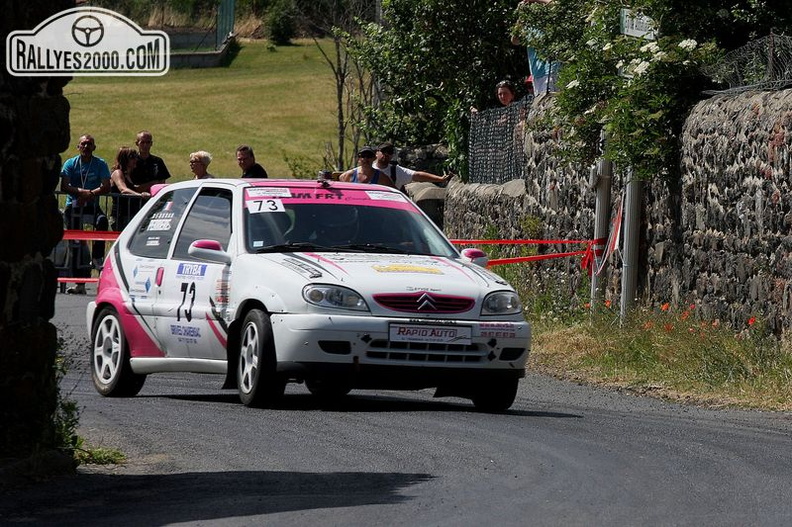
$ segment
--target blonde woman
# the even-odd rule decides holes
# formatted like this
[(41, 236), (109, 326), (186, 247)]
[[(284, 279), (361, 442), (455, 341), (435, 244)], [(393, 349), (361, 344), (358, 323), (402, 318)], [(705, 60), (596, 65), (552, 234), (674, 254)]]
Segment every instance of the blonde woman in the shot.
[(208, 172), (208, 167), (212, 159), (212, 155), (205, 151), (197, 151), (190, 154), (189, 159), (190, 169), (194, 175), (194, 179), (206, 179), (213, 178), (215, 177)]

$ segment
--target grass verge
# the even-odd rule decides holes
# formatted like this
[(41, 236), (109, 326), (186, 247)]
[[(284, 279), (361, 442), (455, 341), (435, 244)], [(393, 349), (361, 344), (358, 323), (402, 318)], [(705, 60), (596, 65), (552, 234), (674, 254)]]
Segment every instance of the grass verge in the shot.
[(303, 165), (314, 167), (313, 175), (322, 168), (326, 143), (335, 141), (335, 96), (332, 74), (312, 41), (297, 41), (294, 45), (273, 48), (265, 41), (251, 40), (242, 42), (236, 58), (227, 67), (203, 69), (173, 69), (161, 77), (76, 77), (63, 90), (70, 104), (71, 141), (69, 149), (61, 155), (64, 159), (77, 154), (76, 145), (81, 134), (90, 133), (97, 139), (97, 155), (112, 165), (119, 146), (134, 146), (136, 132), (148, 128), (154, 135), (153, 153), (163, 158), (176, 181), (192, 178), (188, 163), (189, 152), (207, 150), (214, 156), (209, 171), (219, 177), (238, 177), (240, 170), (236, 163), (235, 148), (245, 142), (253, 147), (258, 161), (266, 168), (271, 177), (293, 177), (286, 160), (302, 160)]
[(792, 342), (775, 338), (752, 318), (744, 331), (736, 332), (716, 321), (707, 321), (698, 317), (694, 306), (676, 311), (666, 304), (655, 310), (638, 309), (629, 320), (622, 323), (617, 312), (604, 308), (592, 314), (589, 320), (567, 327), (539, 326), (536, 331), (529, 369), (576, 382), (611, 386), (641, 394), (682, 402), (714, 407), (741, 407), (785, 411), (792, 410)]

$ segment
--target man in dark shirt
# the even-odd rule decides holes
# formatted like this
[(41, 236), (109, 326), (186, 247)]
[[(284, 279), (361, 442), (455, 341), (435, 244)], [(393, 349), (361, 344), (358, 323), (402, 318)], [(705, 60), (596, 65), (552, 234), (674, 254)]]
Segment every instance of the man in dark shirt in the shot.
[(266, 171), (260, 164), (256, 163), (254, 153), (251, 147), (247, 145), (240, 145), (236, 151), (237, 161), (242, 171), (241, 178), (268, 178), (268, 175)]
[(163, 159), (150, 153), (150, 150), (153, 143), (153, 138), (152, 133), (146, 130), (141, 130), (137, 135), (135, 143), (138, 148), (139, 154), (137, 164), (131, 175), (131, 179), (141, 192), (144, 191), (149, 192), (152, 185), (163, 183), (171, 176), (167, 168)]

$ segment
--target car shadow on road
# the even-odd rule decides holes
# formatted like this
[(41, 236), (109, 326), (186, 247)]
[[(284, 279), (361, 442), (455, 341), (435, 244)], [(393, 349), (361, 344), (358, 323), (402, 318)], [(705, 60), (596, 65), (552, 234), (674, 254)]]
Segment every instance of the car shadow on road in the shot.
[(11, 490), (0, 496), (0, 524), (71, 525), (157, 526), (189, 522), (210, 522), (228, 518), (252, 517), (277, 513), (315, 509), (403, 503), (413, 498), (402, 494), (403, 489), (434, 479), (430, 474), (346, 472), (322, 473), (244, 471), (236, 472), (185, 473), (153, 475), (129, 475), (85, 473)]
[[(344, 413), (410, 412), (481, 413), (468, 401), (456, 399), (419, 400), (366, 392), (354, 393), (336, 400), (322, 400), (309, 394), (287, 394), (279, 403), (269, 410), (304, 411), (320, 411)], [(215, 394), (167, 395), (163, 397), (179, 400), (240, 404), (237, 393)], [(558, 412), (525, 410), (513, 408), (498, 414), (509, 416), (562, 418), (582, 418), (583, 415)]]

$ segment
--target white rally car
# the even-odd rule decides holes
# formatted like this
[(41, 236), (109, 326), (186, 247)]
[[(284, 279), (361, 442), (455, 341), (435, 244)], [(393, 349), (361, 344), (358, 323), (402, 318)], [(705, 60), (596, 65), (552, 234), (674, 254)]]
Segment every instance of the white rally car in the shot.
[(215, 179), (183, 182), (164, 187), (144, 206), (111, 248), (99, 282), (97, 296), (86, 311), (92, 346), (92, 374), (96, 389), (104, 396), (133, 396), (140, 391), (148, 374), (163, 372), (192, 372), (226, 374), (225, 387), (237, 387), (243, 404), (268, 407), (282, 398), (287, 382), (304, 382), (312, 395), (338, 398), (353, 389), (437, 389), (436, 394), (470, 398), (478, 409), (496, 412), (512, 405), (530, 348), (530, 330), (516, 292), (501, 278), (472, 261), (485, 262), (487, 257), (475, 248), (460, 253), (418, 207), (403, 194), (387, 187), (330, 181)]

